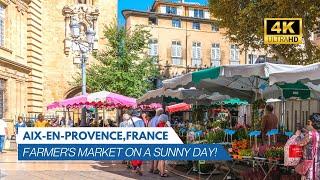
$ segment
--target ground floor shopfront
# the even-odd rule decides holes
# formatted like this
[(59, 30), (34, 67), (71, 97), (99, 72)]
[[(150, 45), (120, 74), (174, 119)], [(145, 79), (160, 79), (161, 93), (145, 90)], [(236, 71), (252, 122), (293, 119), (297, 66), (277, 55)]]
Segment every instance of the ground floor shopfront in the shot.
[(26, 66), (4, 58), (0, 57), (0, 118), (2, 118), (8, 123), (9, 129), (9, 134), (13, 134), (13, 121), (20, 115), (27, 115), (27, 98), (28, 100), (27, 86), (29, 74), (32, 70)]

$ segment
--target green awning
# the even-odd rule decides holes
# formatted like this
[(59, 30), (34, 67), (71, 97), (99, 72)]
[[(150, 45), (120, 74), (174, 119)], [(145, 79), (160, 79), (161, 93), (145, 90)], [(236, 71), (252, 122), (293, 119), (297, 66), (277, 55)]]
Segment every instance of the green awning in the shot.
[(236, 98), (230, 98), (232, 99), (228, 99), (223, 101), (216, 102), (215, 105), (219, 105), (223, 104), (221, 105), (234, 106), (243, 105), (247, 105), (248, 103), (247, 101)]
[(211, 68), (203, 70), (202, 70), (195, 72), (192, 73), (192, 82), (196, 84), (199, 84), (201, 80), (208, 79), (215, 79), (219, 77), (220, 73), (220, 71), (221, 67), (213, 67), (215, 68)]
[(298, 83), (288, 83), (281, 85), (277, 85), (282, 89), (283, 93), (283, 97), (286, 99), (293, 98), (291, 97), (296, 97), (300, 99), (307, 99), (311, 97), (311, 92), (309, 88), (307, 86), (300, 82), (296, 82)]
[(247, 101), (238, 99), (239, 98), (231, 98), (233, 99), (228, 99), (223, 101), (223, 104), (234, 105), (246, 105), (249, 103)]

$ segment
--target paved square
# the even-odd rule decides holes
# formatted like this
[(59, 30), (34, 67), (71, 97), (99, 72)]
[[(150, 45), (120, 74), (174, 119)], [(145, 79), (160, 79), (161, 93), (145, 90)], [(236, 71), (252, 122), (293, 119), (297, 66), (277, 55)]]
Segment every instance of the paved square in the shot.
[[(17, 161), (17, 152), (8, 152), (8, 151), (0, 155), (0, 167), (1, 171), (0, 178), (2, 180), (24, 180), (28, 179), (37, 180), (57, 180), (68, 179), (77, 180), (88, 179), (92, 180), (109, 179), (115, 180), (130, 179), (140, 179), (145, 180), (154, 179), (163, 179), (159, 175), (151, 174), (148, 172), (148, 162), (145, 162), (144, 166), (142, 167), (144, 172), (143, 176), (139, 176), (129, 170), (119, 161), (59, 161), (51, 162), (47, 161), (37, 162), (23, 162)], [(181, 177), (169, 172), (169, 177), (164, 179), (176, 179), (174, 180), (185, 179)]]

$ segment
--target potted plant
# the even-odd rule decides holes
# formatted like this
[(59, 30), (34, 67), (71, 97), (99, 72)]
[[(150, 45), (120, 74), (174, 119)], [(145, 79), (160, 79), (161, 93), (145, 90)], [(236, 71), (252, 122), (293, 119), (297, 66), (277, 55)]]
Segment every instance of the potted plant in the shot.
[(268, 149), (265, 154), (266, 158), (270, 161), (282, 161), (284, 157), (284, 148), (282, 147), (272, 147)]
[(239, 155), (243, 157), (244, 158), (248, 158), (246, 159), (251, 158), (253, 157), (253, 153), (252, 149), (243, 149), (239, 151)]

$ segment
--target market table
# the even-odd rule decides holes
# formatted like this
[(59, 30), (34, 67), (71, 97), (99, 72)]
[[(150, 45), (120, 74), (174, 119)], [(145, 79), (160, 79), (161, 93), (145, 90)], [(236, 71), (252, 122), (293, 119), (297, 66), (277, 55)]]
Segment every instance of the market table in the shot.
[[(280, 162), (276, 160), (271, 160), (271, 161), (264, 158), (254, 157), (255, 161), (254, 162), (258, 165), (265, 175), (264, 179), (262, 180), (265, 180), (271, 172), (272, 170), (278, 166), (284, 166), (284, 164), (280, 164)], [(268, 169), (267, 172), (263, 166), (264, 165), (268, 165)]]
[[(216, 161), (215, 164), (215, 168), (206, 179), (207, 180), (208, 180), (212, 177), (214, 173), (221, 172), (217, 170), (222, 166), (224, 166), (228, 168), (228, 170), (224, 176), (223, 180), (227, 178), (230, 173), (232, 173), (233, 170), (235, 165), (240, 162), (249, 163), (247, 164), (252, 164), (252, 167), (261, 169), (264, 174), (264, 176), (263, 180), (266, 180), (268, 176), (269, 176), (273, 169), (279, 166), (284, 166), (284, 164), (282, 164), (278, 161), (270, 161), (265, 158), (255, 157), (254, 158), (250, 157), (242, 157), (242, 159), (234, 159), (231, 161)], [(265, 170), (264, 165), (268, 165), (268, 169), (266, 169)]]

